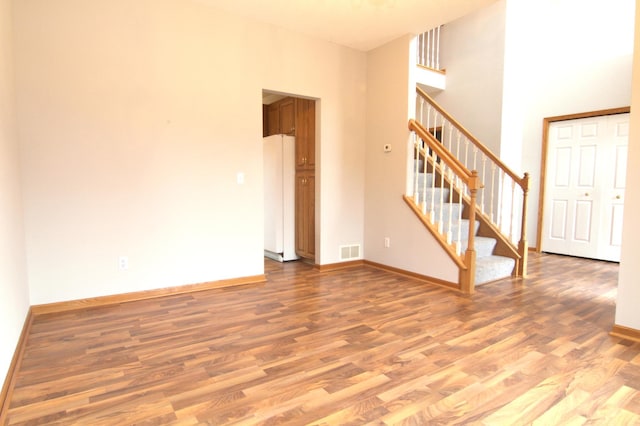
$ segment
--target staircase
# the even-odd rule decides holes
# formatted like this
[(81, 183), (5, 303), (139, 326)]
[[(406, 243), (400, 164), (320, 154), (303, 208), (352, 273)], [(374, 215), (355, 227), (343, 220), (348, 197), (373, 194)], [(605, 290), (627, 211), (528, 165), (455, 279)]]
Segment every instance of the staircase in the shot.
[(526, 267), (528, 247), (526, 236), (526, 217), (529, 177), (527, 173), (520, 177), (512, 171), (494, 154), (471, 134), (421, 89), (417, 88), (419, 104), (415, 120), (409, 120), (409, 128), (413, 133), (414, 141), (412, 186), (404, 197), (407, 204), (459, 267), (458, 288), (465, 293), (472, 294), (476, 286), (511, 276), (526, 276)]

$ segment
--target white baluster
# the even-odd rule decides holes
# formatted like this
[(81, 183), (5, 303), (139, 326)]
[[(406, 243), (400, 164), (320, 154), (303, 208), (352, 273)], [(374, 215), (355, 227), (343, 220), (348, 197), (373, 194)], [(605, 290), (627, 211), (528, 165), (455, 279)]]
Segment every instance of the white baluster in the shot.
[(413, 133), (413, 141), (415, 148), (415, 162), (414, 167), (415, 171), (414, 176), (414, 193), (413, 195), (415, 204), (418, 204), (419, 202), (418, 184), (419, 180), (419, 160), (420, 156), (419, 145), (417, 138), (417, 134)]
[(427, 67), (430, 66), (430, 54), (429, 50), (431, 34), (429, 30), (426, 34), (427, 36), (427, 41), (425, 49), (426, 57), (425, 64)]
[(482, 168), (481, 181), (484, 186), (481, 190), (480, 199), (481, 209), (481, 213), (484, 214), (485, 212), (485, 195), (486, 189), (487, 189), (485, 184), (486, 180), (485, 178), (486, 166), (487, 157), (483, 153), (482, 158)]
[(463, 188), (460, 184), (461, 181), (459, 177), (456, 176), (456, 181), (458, 185), (458, 191), (459, 197), (458, 201), (459, 205), (457, 222), (458, 226), (457, 228), (456, 249), (457, 254), (460, 255), (461, 253), (461, 229), (462, 211), (463, 203), (462, 205), (463, 197)]
[(432, 37), (431, 52), (431, 60), (429, 66), (430, 68), (434, 68), (435, 64), (435, 57), (434, 59), (435, 51), (435, 31), (432, 29), (430, 32), (432, 33)]
[[(443, 232), (443, 213), (444, 199), (445, 179), (445, 175), (447, 168), (445, 163), (442, 160), (440, 163), (440, 189), (439, 204), (440, 208), (438, 222), (438, 231), (441, 235)], [(434, 202), (435, 205), (435, 199)]]
[(439, 113), (434, 107), (434, 116), (433, 125), (430, 131), (433, 137), (436, 139), (436, 130), (438, 121), (438, 117)]
[(453, 202), (453, 197), (455, 193), (454, 188), (454, 182), (456, 177), (450, 168), (449, 175), (449, 185), (448, 218), (447, 217), (448, 224), (446, 236), (448, 245), (452, 243), (452, 224)]
[(464, 163), (465, 167), (468, 167), (468, 159), (469, 143), (469, 139), (465, 137), (465, 146)]
[(477, 155), (479, 150), (478, 149), (476, 145), (474, 143), (473, 148), (473, 167), (470, 169), (475, 170), (477, 170)]
[(461, 134), (459, 130), (457, 132), (457, 143), (456, 154), (456, 158), (460, 159), (460, 148)]
[(512, 178), (511, 181), (512, 191), (511, 200), (511, 212), (510, 223), (509, 238), (513, 243), (514, 239), (514, 225), (515, 219), (514, 221), (515, 215), (515, 199), (516, 187), (515, 182)]
[(496, 222), (494, 215), (494, 207), (495, 185), (495, 181), (496, 163), (492, 161), (491, 168), (491, 182), (490, 203), (490, 218), (491, 222), (495, 224)]
[(434, 197), (435, 192), (436, 170), (437, 160), (437, 156), (436, 151), (432, 150), (432, 177), (431, 190), (432, 188), (431, 195), (430, 206), (429, 217), (431, 223), (435, 223), (435, 195)]
[(504, 197), (504, 170), (500, 169), (499, 176), (499, 186), (498, 207), (497, 220), (496, 224), (501, 231), (503, 231), (502, 225), (503, 223), (503, 210), (502, 206)]
[(439, 59), (440, 41), (440, 32), (441, 26), (438, 26), (437, 29), (437, 37), (436, 56), (436, 60), (435, 69), (440, 69)]
[(427, 174), (427, 165), (428, 161), (426, 147), (425, 147), (423, 142), (421, 140), (421, 142), (423, 146), (424, 155), (423, 166), (423, 173), (422, 196), (422, 201), (421, 205), (422, 209), (422, 213), (426, 215), (427, 210), (426, 201), (426, 194), (427, 184), (426, 180)]

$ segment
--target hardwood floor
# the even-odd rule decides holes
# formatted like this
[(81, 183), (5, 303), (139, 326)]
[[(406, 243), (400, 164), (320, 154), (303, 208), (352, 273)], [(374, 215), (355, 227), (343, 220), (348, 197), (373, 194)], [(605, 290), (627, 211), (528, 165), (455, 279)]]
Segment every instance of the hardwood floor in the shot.
[(608, 335), (614, 322), (617, 264), (531, 253), (528, 279), (504, 280), (479, 287), (476, 294), (468, 298), (454, 291), (366, 266), (322, 273), (303, 263), (266, 262), (267, 283), (193, 293), (72, 312), (35, 317), (9, 406), (7, 424), (74, 424), (91, 425), (160, 424), (409, 424), (543, 424), (640, 424), (640, 344)]

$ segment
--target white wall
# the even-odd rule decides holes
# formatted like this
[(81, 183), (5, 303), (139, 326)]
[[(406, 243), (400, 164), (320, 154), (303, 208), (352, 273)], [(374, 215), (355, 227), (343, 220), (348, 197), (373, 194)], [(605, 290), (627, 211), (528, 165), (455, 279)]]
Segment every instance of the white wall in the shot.
[(11, 362), (29, 307), (22, 214), (21, 195), (19, 172), (19, 157), (17, 131), (15, 119), (15, 104), (13, 76), (11, 0), (0, 0), (0, 334), (1, 338), (0, 351), (0, 378), (4, 378)]
[[(435, 240), (402, 199), (406, 189), (409, 169), (407, 161), (410, 142), (407, 124), (410, 117), (414, 117), (415, 107), (415, 80), (412, 74), (414, 67), (411, 63), (415, 57), (411, 36), (405, 36), (367, 53), (367, 107), (365, 227), (365, 258), (368, 260), (451, 282), (457, 282), (458, 276), (457, 267), (447, 256)], [(388, 153), (383, 152), (384, 144), (392, 144), (392, 151)], [(384, 237), (389, 237), (391, 242), (389, 249), (384, 247)]]
[(640, 179), (640, 114), (636, 107), (640, 105), (640, 7), (635, 10), (635, 46), (633, 60), (633, 78), (631, 100), (632, 108), (630, 116), (630, 136), (628, 152), (627, 183), (627, 190), (625, 194), (624, 227), (618, 287), (615, 322), (618, 325), (640, 330), (640, 312), (637, 305), (640, 300), (640, 283), (638, 279), (640, 275), (640, 262), (638, 262), (638, 253), (640, 253), (640, 223), (635, 216), (640, 208), (640, 192), (635, 188)]
[(446, 69), (447, 89), (434, 95), (434, 99), (448, 111), (466, 128), (484, 144), (497, 153), (500, 147), (500, 126), (495, 125), (501, 121), (502, 109), (502, 84), (503, 78), (505, 1), (497, 1), (468, 15), (444, 25), (441, 31), (441, 67)]
[[(366, 55), (362, 53), (233, 16), (189, 0), (27, 0), (16, 2), (16, 65), (19, 126), (24, 166), (25, 216), (31, 304), (37, 304), (261, 274), (263, 270), (261, 111), (262, 89), (320, 98), (318, 189), (321, 199), (318, 209), (319, 254), (317, 263), (338, 262), (338, 245), (363, 242), (364, 174), (363, 162)], [(119, 272), (116, 261), (120, 255), (129, 256), (130, 270)], [(235, 183), (238, 172), (245, 173), (245, 184)]]
[(505, 71), (501, 154), (517, 172), (529, 171), (532, 176), (529, 209), (528, 235), (530, 246), (537, 246), (536, 236), (543, 118), (547, 117), (620, 107), (630, 105), (631, 81), (631, 65), (633, 46), (634, 0), (620, 0), (609, 2), (594, 0), (543, 0), (535, 2), (523, 2), (516, 0), (507, 0)]

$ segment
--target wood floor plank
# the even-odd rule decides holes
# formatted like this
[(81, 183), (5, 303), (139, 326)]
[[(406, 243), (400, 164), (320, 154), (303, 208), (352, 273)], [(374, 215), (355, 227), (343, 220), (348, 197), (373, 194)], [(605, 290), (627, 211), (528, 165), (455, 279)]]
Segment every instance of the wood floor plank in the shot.
[(124, 425), (131, 424), (170, 425), (237, 424), (241, 425), (484, 424), (640, 424), (640, 344), (609, 335), (615, 312), (617, 264), (559, 256), (531, 253), (528, 279), (507, 279), (480, 286), (472, 296), (365, 265), (323, 272), (301, 262), (279, 263), (265, 260), (267, 283), (209, 290), (68, 312), (41, 314), (34, 317), (7, 414), (7, 425), (56, 424)]

